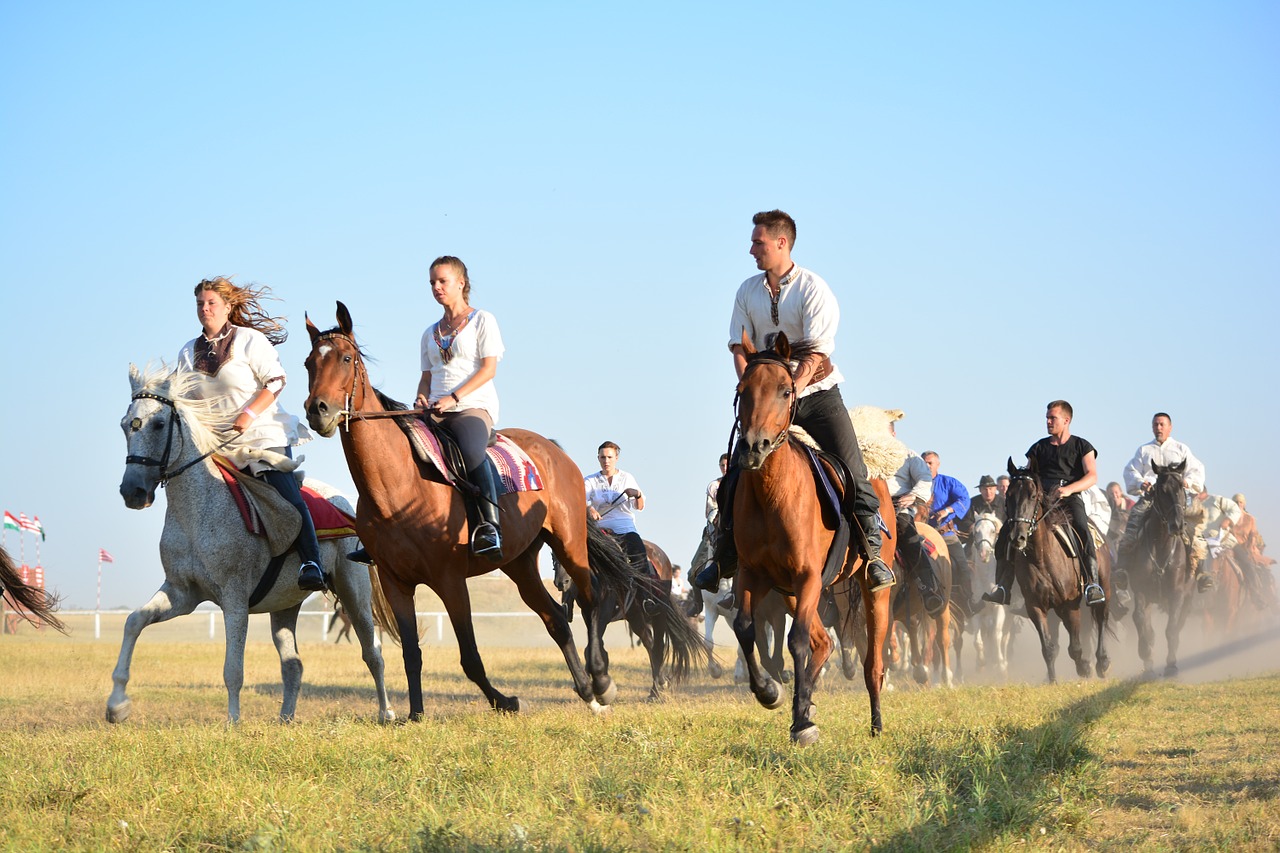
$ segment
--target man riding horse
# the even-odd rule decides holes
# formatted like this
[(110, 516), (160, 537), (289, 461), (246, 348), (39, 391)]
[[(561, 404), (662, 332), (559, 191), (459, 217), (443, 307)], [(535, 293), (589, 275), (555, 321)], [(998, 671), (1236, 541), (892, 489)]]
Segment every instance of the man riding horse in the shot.
[[(1047, 437), (1038, 441), (1029, 448), (1026, 454), (1027, 460), (1033, 460), (1045, 492), (1053, 500), (1060, 502), (1068, 513), (1079, 544), (1081, 568), (1084, 579), (1084, 604), (1089, 605), (1101, 604), (1107, 599), (1099, 581), (1097, 554), (1084, 503), (1079, 495), (1097, 482), (1096, 449), (1086, 440), (1069, 432), (1074, 410), (1066, 400), (1055, 400), (1048, 405), (1046, 412)], [(984, 600), (1001, 605), (1008, 605), (1015, 570), (1008, 545), (1013, 526), (1006, 524), (1002, 529), (996, 545), (996, 584), (993, 590), (981, 596)]]
[[(761, 273), (744, 281), (737, 292), (729, 329), (729, 345), (739, 380), (747, 367), (747, 358), (741, 343), (744, 333), (758, 351), (771, 349), (782, 332), (789, 341), (804, 343), (805, 354), (794, 371), (795, 392), (793, 423), (805, 429), (823, 449), (842, 459), (850, 474), (847, 485), (853, 496), (850, 524), (857, 547), (866, 557), (871, 591), (893, 586), (895, 576), (880, 555), (881, 534), (877, 499), (867, 479), (867, 471), (848, 411), (837, 384), (844, 378), (832, 360), (840, 311), (834, 293), (822, 278), (790, 260), (797, 233), (793, 218), (779, 209), (754, 215), (750, 251)], [(738, 478), (738, 458), (734, 458), (721, 486), (719, 534), (714, 558), (695, 577), (696, 586), (711, 593), (717, 590), (721, 577), (733, 577), (737, 560), (730, 528), (733, 490)]]
[[(1152, 417), (1152, 429), (1154, 440), (1140, 446), (1124, 470), (1125, 486), (1130, 495), (1139, 496), (1137, 502), (1131, 509), (1117, 552), (1118, 559), (1117, 586), (1123, 587), (1127, 585), (1125, 570), (1134, 559), (1134, 549), (1143, 526), (1143, 521), (1151, 505), (1150, 491), (1156, 480), (1153, 464), (1165, 467), (1184, 462), (1183, 483), (1187, 500), (1201, 492), (1205, 482), (1205, 468), (1186, 445), (1172, 438), (1172, 424), (1170, 414), (1159, 412)], [(1197, 561), (1193, 556), (1194, 539), (1191, 525), (1187, 525), (1183, 532), (1188, 558), (1187, 573), (1195, 575), (1199, 591), (1205, 592), (1213, 588), (1212, 577), (1204, 570), (1203, 559)]]

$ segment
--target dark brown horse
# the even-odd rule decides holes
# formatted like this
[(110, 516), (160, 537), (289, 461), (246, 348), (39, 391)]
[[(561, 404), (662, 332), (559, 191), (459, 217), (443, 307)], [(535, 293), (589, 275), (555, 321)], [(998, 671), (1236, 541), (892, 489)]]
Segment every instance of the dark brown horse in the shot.
[[(497, 711), (518, 711), (519, 698), (502, 694), (490, 684), (476, 644), (467, 579), (493, 571), (495, 565), (469, 553), (465, 500), (453, 485), (423, 476), (403, 430), (386, 413), (405, 408), (375, 391), (370, 382), (346, 306), (338, 302), (337, 327), (323, 333), (307, 319), (312, 348), (306, 361), (310, 392), (305, 404), (309, 425), (323, 436), (332, 436), (341, 426), (341, 442), (359, 498), (356, 524), (361, 540), (380, 568), (380, 580), (399, 627), (409, 692), (411, 720), (423, 715), (421, 664), (413, 597), (416, 585), (423, 582), (439, 596), (449, 615), (459, 646), (462, 668)], [(581, 471), (555, 443), (528, 430), (510, 429), (501, 433), (519, 445), (536, 464), (545, 488), (503, 495), (500, 502), (505, 558), (499, 568), (514, 581), (525, 604), (538, 615), (565, 658), (578, 696), (596, 712), (613, 701), (617, 690), (609, 674), (597, 604), (603, 583), (621, 595), (641, 581), (635, 571), (587, 516)], [(540, 580), (536, 555), (546, 543), (580, 589), (588, 632), (585, 669), (564, 613)]]
[[(778, 683), (762, 671), (756, 656), (755, 621), (760, 601), (775, 587), (795, 595), (794, 621), (787, 641), (794, 660), (794, 694), (791, 740), (801, 746), (816, 742), (820, 733), (812, 718), (813, 685), (833, 648), (817, 611), (823, 590), (823, 570), (835, 535), (834, 512), (824, 511), (807, 455), (790, 433), (797, 391), (789, 363), (791, 348), (785, 336), (780, 334), (772, 350), (757, 352), (744, 333), (743, 346), (748, 361), (737, 389), (737, 420), (742, 442), (739, 479), (733, 501), (733, 533), (739, 561), (738, 582), (741, 606), (733, 626), (748, 669), (751, 691), (765, 708), (778, 708), (783, 702)], [(882, 650), (889, 619), (889, 589), (870, 594), (864, 572), (858, 575), (867, 620), (868, 652), (864, 659), (864, 678), (870, 697), (872, 735), (883, 730), (880, 701), (884, 672)], [(833, 583), (862, 567), (855, 548), (841, 556), (841, 568)], [(879, 482), (876, 487), (883, 515), (893, 512), (887, 489)], [(884, 553), (893, 553), (894, 541), (891, 530), (884, 535)]]
[(1167, 651), (1165, 677), (1177, 675), (1177, 653), (1181, 632), (1191, 609), (1193, 581), (1188, 571), (1183, 531), (1185, 526), (1184, 461), (1170, 466), (1152, 465), (1157, 478), (1147, 498), (1152, 504), (1143, 517), (1134, 548), (1121, 554), (1121, 566), (1127, 572), (1133, 596), (1133, 619), (1138, 635), (1138, 650), (1147, 676), (1153, 673), (1154, 632), (1148, 610), (1153, 604), (1162, 607), (1168, 615), (1165, 632)]
[[(1068, 632), (1068, 651), (1080, 677), (1089, 677), (1091, 669), (1082, 642), (1081, 610), (1083, 599), (1083, 583), (1079, 558), (1069, 555), (1054, 528), (1064, 529), (1067, 535), (1073, 535), (1070, 518), (1060, 503), (1044, 492), (1034, 460), (1026, 469), (1016, 468), (1010, 458), (1007, 465), (1011, 481), (1006, 497), (1010, 518), (1006, 525), (1010, 530), (1010, 546), (1014, 553), (1015, 576), (1025, 599), (1027, 613), (1038, 633), (1050, 683), (1056, 681), (1057, 629), (1049, 623), (1048, 613), (1056, 613)], [(1105, 601), (1090, 607), (1096, 631), (1096, 674), (1104, 677), (1111, 666), (1106, 646), (1108, 609)], [(1099, 582), (1109, 599), (1111, 593), (1110, 562), (1105, 548), (1098, 548)], [(1083, 546), (1077, 542), (1074, 547), (1077, 552)]]
[[(653, 699), (661, 698), (672, 681), (670, 669), (666, 663), (668, 656), (676, 658), (675, 670), (686, 672), (689, 667), (689, 650), (703, 645), (702, 637), (691, 622), (671, 600), (672, 583), (675, 570), (666, 552), (653, 542), (644, 539), (647, 559), (652, 575), (643, 578), (624, 597), (606, 589), (599, 598), (599, 619), (606, 625), (615, 621), (624, 621), (650, 656), (652, 681), (649, 697)], [(562, 605), (571, 620), (573, 602), (583, 606), (580, 590), (554, 556), (556, 586), (562, 590)], [(664, 601), (671, 606), (658, 606)]]
[(19, 571), (6, 551), (0, 546), (0, 597), (0, 612), (6, 606), (10, 606), (16, 615), (38, 627), (46, 625), (66, 634), (66, 629), (63, 623), (54, 615), (58, 605), (58, 599), (50, 595), (43, 589), (24, 584)]

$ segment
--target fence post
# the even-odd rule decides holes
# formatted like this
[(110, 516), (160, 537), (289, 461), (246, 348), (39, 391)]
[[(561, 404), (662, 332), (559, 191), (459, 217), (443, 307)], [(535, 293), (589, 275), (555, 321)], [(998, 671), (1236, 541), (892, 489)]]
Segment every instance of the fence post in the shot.
[(444, 615), (438, 612), (436, 617), (437, 637), (437, 642), (443, 642), (443, 621)]
[(101, 634), (100, 613), (101, 612), (95, 611), (94, 617), (95, 633), (95, 639), (100, 639)]
[(215, 630), (215, 611), (210, 611), (209, 616), (209, 636), (210, 640), (216, 639)]

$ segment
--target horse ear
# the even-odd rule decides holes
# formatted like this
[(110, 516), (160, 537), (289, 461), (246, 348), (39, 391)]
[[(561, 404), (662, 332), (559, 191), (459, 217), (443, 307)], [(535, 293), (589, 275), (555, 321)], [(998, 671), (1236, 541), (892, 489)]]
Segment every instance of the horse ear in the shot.
[(1186, 458), (1173, 465), (1168, 468), (1175, 473), (1180, 474), (1184, 473), (1186, 468)]
[(1007, 463), (1007, 470), (1009, 475), (1013, 476), (1017, 474), (1017, 469), (1014, 464), (1011, 457), (1009, 457)]
[(773, 349), (780, 356), (785, 360), (789, 360), (791, 351), (790, 343), (784, 332), (779, 332), (775, 341)]
[(350, 313), (343, 302), (337, 300), (337, 319), (340, 330), (346, 335), (351, 336), (353, 325)]
[(1158, 476), (1164, 473), (1169, 469), (1153, 461), (1152, 466), (1153, 473), (1157, 474)]
[(135, 393), (139, 391), (143, 383), (143, 377), (136, 364), (130, 362), (129, 369), (129, 378), (131, 386), (131, 392)]
[(308, 314), (304, 313), (305, 324), (310, 338), (313, 344), (314, 344), (320, 334), (320, 331), (310, 319)]
[(746, 355), (752, 355), (756, 353), (756, 350), (751, 341), (744, 326), (741, 336), (741, 344)]

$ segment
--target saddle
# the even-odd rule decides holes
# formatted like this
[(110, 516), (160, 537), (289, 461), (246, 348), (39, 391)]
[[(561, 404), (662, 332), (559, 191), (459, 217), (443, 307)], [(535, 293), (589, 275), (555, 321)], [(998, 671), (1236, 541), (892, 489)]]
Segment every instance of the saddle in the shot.
[[(213, 459), (236, 504), (248, 532), (266, 537), (272, 556), (280, 556), (291, 549), (301, 529), (301, 520), (293, 506), (267, 482), (241, 471), (227, 458), (215, 455)], [(355, 536), (354, 518), (341, 511), (321, 495), (304, 485), (300, 490), (312, 518), (318, 539), (325, 540)]]
[[(429, 419), (417, 418), (396, 418), (397, 422), (408, 438), (424, 477), (436, 475), (445, 483), (458, 488), (466, 494), (470, 491), (459, 484), (467, 483), (465, 468), (459, 449), (451, 434)], [(499, 432), (493, 432), (486, 453), (498, 476), (499, 494), (528, 491), (541, 491), (544, 487), (543, 480), (534, 462), (520, 446)]]

